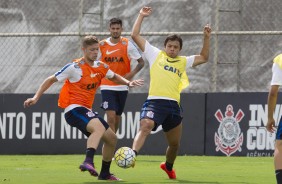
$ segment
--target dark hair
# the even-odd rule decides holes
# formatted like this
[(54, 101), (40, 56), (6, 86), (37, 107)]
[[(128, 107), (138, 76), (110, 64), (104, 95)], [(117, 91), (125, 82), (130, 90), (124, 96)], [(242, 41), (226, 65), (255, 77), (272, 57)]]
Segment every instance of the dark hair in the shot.
[(113, 18), (111, 19), (110, 20), (110, 25), (109, 23), (110, 26), (114, 24), (120, 24), (122, 28), (122, 20), (118, 18)]
[(86, 48), (85, 47), (95, 44), (100, 42), (99, 41), (98, 38), (92, 35), (89, 35), (85, 36), (82, 40), (82, 47)]
[(180, 49), (181, 51), (183, 42), (181, 37), (179, 36), (181, 35), (174, 34), (167, 36), (167, 38), (165, 40), (164, 44), (165, 48), (167, 43), (169, 41), (178, 41), (180, 44)]

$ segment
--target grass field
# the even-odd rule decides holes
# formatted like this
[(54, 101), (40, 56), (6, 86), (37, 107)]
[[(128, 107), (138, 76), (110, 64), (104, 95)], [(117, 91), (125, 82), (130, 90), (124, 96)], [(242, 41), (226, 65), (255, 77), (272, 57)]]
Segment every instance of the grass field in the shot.
[[(123, 179), (123, 180), (114, 183), (131, 184), (154, 183), (172, 183), (211, 184), (275, 184), (275, 177), (273, 169), (273, 158), (269, 157), (222, 157), (200, 156), (178, 156), (174, 167), (178, 176), (176, 180), (169, 180), (166, 175), (159, 167), (160, 162), (164, 161), (164, 156), (138, 156), (135, 168), (125, 169), (120, 168), (113, 162), (111, 170), (115, 175)], [(82, 173), (78, 168), (79, 164), (83, 161), (85, 155), (16, 155), (10, 156), (4, 155), (0, 155), (0, 183), (35, 184), (51, 184), (55, 183), (66, 184), (73, 184), (112, 183), (108, 181), (100, 181), (93, 177), (88, 172)], [(101, 155), (95, 156), (95, 164), (98, 171), (100, 171), (101, 161)]]

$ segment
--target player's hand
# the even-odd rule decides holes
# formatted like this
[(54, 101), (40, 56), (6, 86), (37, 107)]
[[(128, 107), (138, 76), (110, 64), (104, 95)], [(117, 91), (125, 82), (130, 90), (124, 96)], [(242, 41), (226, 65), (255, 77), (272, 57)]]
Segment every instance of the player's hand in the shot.
[(275, 126), (275, 121), (272, 117), (270, 120), (269, 118), (266, 126), (267, 131), (272, 132), (270, 133), (274, 133), (276, 129)]
[(150, 7), (144, 7), (140, 10), (140, 14), (145, 17), (149, 16), (152, 12), (152, 8)]
[(209, 38), (211, 34), (212, 30), (209, 24), (207, 24), (204, 28), (204, 36)]
[(36, 104), (37, 100), (34, 98), (28, 98), (24, 103), (24, 108), (32, 106), (32, 105)]
[(129, 88), (130, 87), (140, 86), (144, 85), (144, 80), (142, 79), (139, 79), (131, 81), (128, 83)]

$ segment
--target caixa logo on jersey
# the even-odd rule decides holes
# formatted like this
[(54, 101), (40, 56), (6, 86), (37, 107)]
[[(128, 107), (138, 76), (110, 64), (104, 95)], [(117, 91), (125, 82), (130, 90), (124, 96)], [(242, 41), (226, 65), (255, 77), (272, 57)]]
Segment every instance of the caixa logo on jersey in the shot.
[(239, 122), (243, 119), (244, 115), (243, 111), (240, 108), (234, 117), (234, 115), (233, 106), (229, 104), (226, 108), (224, 115), (223, 114), (220, 109), (217, 110), (215, 114), (216, 119), (220, 122), (218, 130), (215, 134), (214, 141), (215, 139), (216, 151), (220, 151), (226, 155), (229, 156), (236, 152), (237, 151), (242, 151), (241, 147), (243, 142), (243, 134), (240, 129)]

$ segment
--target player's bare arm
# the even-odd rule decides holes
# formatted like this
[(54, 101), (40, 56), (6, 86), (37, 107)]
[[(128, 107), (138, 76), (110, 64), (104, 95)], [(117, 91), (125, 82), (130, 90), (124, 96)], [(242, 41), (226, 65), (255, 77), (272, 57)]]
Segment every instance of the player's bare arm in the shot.
[(202, 49), (200, 53), (200, 55), (195, 56), (195, 60), (193, 66), (194, 67), (196, 66), (207, 62), (209, 57), (210, 40), (211, 32), (212, 30), (209, 24), (207, 24), (204, 28), (204, 32), (203, 30), (204, 36), (203, 45)]
[(150, 7), (143, 7), (140, 11), (138, 16), (133, 26), (133, 27), (132, 31), (131, 36), (134, 41), (142, 51), (143, 52), (144, 52), (146, 40), (140, 35), (140, 31), (142, 22), (144, 18), (145, 17), (149, 16), (152, 12), (152, 8)]
[(130, 81), (119, 75), (115, 73), (113, 77), (111, 78), (107, 78), (110, 80), (118, 84), (127, 85), (130, 87), (140, 86), (144, 85), (144, 81), (143, 79), (139, 79), (131, 81)]
[(50, 76), (44, 80), (44, 81), (40, 86), (35, 94), (32, 98), (28, 98), (24, 103), (24, 108), (29, 107), (37, 103), (37, 102), (43, 93), (54, 83), (58, 81), (56, 77), (54, 76), (56, 75), (51, 75), (53, 76)]
[(269, 132), (274, 133), (275, 131), (275, 121), (273, 117), (273, 115), (277, 101), (278, 92), (279, 86), (277, 85), (272, 85), (269, 92), (268, 99), (268, 119), (267, 123), (266, 128)]
[(138, 63), (134, 69), (125, 75), (123, 77), (129, 80), (132, 80), (135, 75), (144, 67), (144, 61), (142, 57), (137, 60), (138, 62)]

